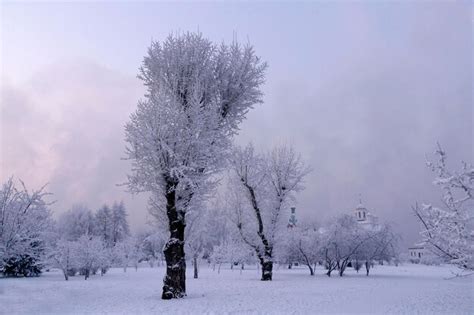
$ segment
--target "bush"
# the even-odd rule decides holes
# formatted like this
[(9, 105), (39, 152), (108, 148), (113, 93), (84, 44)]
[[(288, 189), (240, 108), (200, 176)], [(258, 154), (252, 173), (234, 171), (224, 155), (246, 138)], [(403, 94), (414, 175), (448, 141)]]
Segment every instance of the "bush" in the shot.
[(11, 277), (19, 277), (24, 276), (22, 277), (39, 276), (41, 273), (41, 268), (43, 267), (34, 257), (27, 255), (22, 255), (19, 257), (12, 257), (5, 259), (2, 272), (4, 276)]

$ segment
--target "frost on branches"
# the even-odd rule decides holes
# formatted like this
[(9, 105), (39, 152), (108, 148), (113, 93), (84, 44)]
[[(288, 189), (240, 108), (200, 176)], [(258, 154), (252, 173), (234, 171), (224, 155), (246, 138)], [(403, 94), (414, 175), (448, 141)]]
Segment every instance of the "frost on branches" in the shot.
[(51, 225), (51, 218), (47, 203), (44, 201), (44, 197), (49, 194), (44, 192), (44, 186), (40, 189), (32, 192), (28, 191), (22, 181), (21, 188), (15, 187), (12, 177), (1, 187), (0, 194), (0, 273), (6, 276), (34, 276), (40, 274), (42, 266), (41, 262), (44, 252), (46, 233), (49, 229)]
[(239, 124), (253, 105), (263, 102), (260, 87), (263, 82), (266, 64), (261, 62), (250, 45), (242, 46), (237, 43), (216, 45), (206, 39), (199, 33), (187, 33), (180, 35), (171, 35), (163, 42), (153, 42), (140, 70), (139, 78), (143, 81), (147, 89), (144, 99), (140, 101), (125, 128), (127, 146), (126, 157), (132, 161), (132, 171), (128, 178), (128, 186), (133, 193), (148, 191), (162, 204), (168, 220), (169, 240), (164, 247), (164, 251), (167, 267), (162, 296), (163, 300), (185, 296), (185, 258), (184, 254), (186, 215), (192, 204), (199, 204), (213, 186), (213, 175), (224, 166), (232, 136), (236, 134)]
[(289, 201), (293, 199), (294, 193), (302, 189), (302, 182), (304, 177), (310, 170), (304, 163), (299, 155), (294, 152), (291, 148), (283, 146), (276, 148), (264, 155), (256, 154), (252, 145), (242, 148), (237, 148), (233, 154), (232, 161), (233, 177), (231, 181), (234, 192), (234, 203), (232, 207), (234, 211), (234, 221), (244, 242), (249, 246), (254, 249), (262, 268), (262, 274), (261, 281), (272, 280), (274, 253), (273, 253), (278, 233), (283, 227), (281, 217), (282, 213)]
[(462, 162), (462, 168), (456, 172), (449, 171), (446, 164), (446, 154), (439, 145), (436, 153), (438, 160), (434, 163), (428, 161), (428, 167), (437, 175), (434, 184), (441, 187), (443, 191), (442, 199), (443, 207), (437, 207), (430, 204), (423, 204), (421, 207), (417, 205), (413, 208), (416, 216), (422, 224), (423, 230), (421, 233), (426, 246), (436, 255), (447, 261), (456, 265), (465, 270), (474, 270), (474, 264), (474, 167), (468, 163)]

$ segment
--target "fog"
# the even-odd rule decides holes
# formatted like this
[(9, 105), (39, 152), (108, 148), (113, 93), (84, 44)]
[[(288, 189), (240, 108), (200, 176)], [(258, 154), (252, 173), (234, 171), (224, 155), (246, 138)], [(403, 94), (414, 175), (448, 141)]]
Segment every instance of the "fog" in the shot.
[(47, 182), (56, 202), (51, 208), (57, 216), (75, 203), (85, 203), (94, 210), (106, 202), (125, 200), (132, 228), (141, 229), (147, 222), (146, 195), (130, 196), (120, 184), (124, 182), (130, 166), (124, 159), (124, 125), (145, 90), (136, 76), (142, 59), (152, 39), (163, 40), (170, 32), (199, 31), (215, 42), (236, 40), (253, 43), (256, 51), (269, 65), (264, 92), (266, 101), (249, 113), (235, 142), (242, 144), (252, 141), (260, 151), (280, 143), (291, 143), (314, 169), (305, 182), (306, 189), (298, 195), (297, 214), (300, 219), (313, 218), (322, 221), (336, 214), (352, 212), (361, 197), (370, 212), (394, 224), (408, 245), (417, 240), (419, 228), (410, 209), (415, 202), (440, 202), (440, 190), (432, 185), (433, 175), (425, 164), (439, 142), (448, 153), (449, 165), (453, 168), (460, 167), (460, 160), (473, 162), (472, 57), (472, 12), (469, 3), (371, 3), (240, 4), (196, 3), (167, 4), (163, 3), (2, 4), (0, 179), (4, 180), (12, 175), (25, 181), (28, 187), (36, 188)]

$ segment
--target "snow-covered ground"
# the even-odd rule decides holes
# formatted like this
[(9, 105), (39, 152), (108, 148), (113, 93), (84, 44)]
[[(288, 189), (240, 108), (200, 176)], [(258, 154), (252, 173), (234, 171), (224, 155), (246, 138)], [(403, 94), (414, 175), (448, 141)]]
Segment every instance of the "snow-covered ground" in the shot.
[(131, 268), (125, 273), (120, 269), (112, 269), (104, 277), (94, 276), (86, 281), (81, 277), (73, 277), (67, 282), (58, 271), (45, 272), (40, 278), (0, 279), (0, 314), (7, 314), (174, 314), (216, 314), (229, 313), (264, 314), (377, 313), (474, 314), (474, 299), (473, 276), (450, 279), (452, 267), (436, 267), (417, 265), (404, 265), (399, 267), (389, 266), (376, 266), (367, 278), (364, 273), (356, 274), (351, 268), (342, 279), (336, 275), (330, 278), (324, 275), (322, 269), (317, 270), (317, 276), (310, 277), (307, 269), (301, 268), (287, 269), (283, 266), (275, 271), (273, 282), (259, 282), (259, 273), (255, 268), (246, 270), (241, 274), (238, 269), (233, 271), (222, 267), (220, 274), (207, 267), (202, 267), (200, 271), (200, 279), (192, 279), (192, 270), (188, 268), (187, 297), (180, 300), (164, 301), (160, 299), (162, 279), (164, 272), (163, 268), (139, 268), (137, 272)]

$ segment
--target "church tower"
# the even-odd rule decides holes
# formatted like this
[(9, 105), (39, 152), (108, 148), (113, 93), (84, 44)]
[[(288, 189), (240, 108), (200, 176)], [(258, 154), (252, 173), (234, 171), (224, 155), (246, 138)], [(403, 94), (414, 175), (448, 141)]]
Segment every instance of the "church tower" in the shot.
[(367, 210), (363, 204), (361, 198), (359, 200), (359, 205), (356, 207), (355, 212), (356, 217), (357, 221), (358, 221), (362, 222), (367, 220)]

